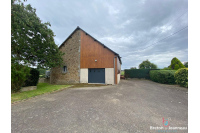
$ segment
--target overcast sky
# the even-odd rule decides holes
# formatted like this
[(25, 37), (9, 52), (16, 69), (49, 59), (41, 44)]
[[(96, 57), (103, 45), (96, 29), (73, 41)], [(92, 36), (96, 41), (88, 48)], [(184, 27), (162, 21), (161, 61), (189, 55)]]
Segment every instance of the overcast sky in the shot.
[(122, 57), (122, 70), (132, 67), (138, 67), (141, 62), (147, 59), (151, 62), (156, 64), (160, 68), (169, 66), (172, 58), (176, 57), (183, 62), (188, 61), (188, 1), (186, 0), (70, 0), (72, 1), (66, 0), (29, 0), (25, 3), (30, 3), (34, 7), (39, 18), (44, 22), (51, 22), (51, 28), (56, 36), (54, 39), (57, 45), (60, 45), (72, 32), (78, 26), (87, 32), (101, 42), (117, 53)]

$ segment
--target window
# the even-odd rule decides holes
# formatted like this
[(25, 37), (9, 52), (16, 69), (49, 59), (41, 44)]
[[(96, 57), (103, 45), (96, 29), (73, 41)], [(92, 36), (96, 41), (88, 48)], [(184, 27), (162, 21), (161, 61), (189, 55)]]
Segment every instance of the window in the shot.
[(66, 73), (67, 71), (67, 66), (63, 66), (63, 72)]

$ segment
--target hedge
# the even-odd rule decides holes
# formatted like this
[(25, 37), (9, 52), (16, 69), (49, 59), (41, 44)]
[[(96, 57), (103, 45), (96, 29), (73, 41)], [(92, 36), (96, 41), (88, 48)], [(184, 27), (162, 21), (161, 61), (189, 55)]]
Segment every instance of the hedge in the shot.
[(188, 68), (182, 68), (178, 70), (177, 70), (175, 74), (175, 79), (176, 83), (180, 85), (180, 86), (187, 87), (188, 87)]
[(175, 80), (174, 75), (176, 71), (177, 70), (153, 70), (151, 71), (150, 72), (150, 78), (151, 80), (159, 83), (168, 84), (175, 84)]
[(149, 72), (153, 70), (160, 70), (158, 69), (125, 69), (125, 78), (141, 78), (150, 79)]
[(31, 69), (27, 66), (22, 65), (18, 63), (12, 63), (11, 66), (11, 90), (12, 94), (14, 92), (18, 92), (21, 88), (24, 83), (24, 82), (29, 74), (30, 70)]
[(38, 82), (39, 78), (39, 71), (37, 69), (31, 68), (30, 73), (29, 77), (28, 75), (26, 80), (27, 81), (25, 81), (23, 86), (36, 86)]

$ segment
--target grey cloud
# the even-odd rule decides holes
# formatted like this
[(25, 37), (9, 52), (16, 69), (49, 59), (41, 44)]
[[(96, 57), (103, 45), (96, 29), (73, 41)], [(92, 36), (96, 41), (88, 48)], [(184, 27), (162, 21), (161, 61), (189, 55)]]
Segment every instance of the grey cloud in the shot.
[(55, 39), (56, 44), (60, 45), (77, 26), (79, 26), (107, 46), (122, 56), (122, 69), (138, 66), (141, 62), (147, 59), (156, 64), (161, 68), (166, 67), (170, 64), (171, 59), (175, 57), (179, 58), (182, 62), (188, 60), (188, 30), (186, 29), (162, 41), (154, 43), (158, 41), (188, 25), (188, 16), (187, 12), (188, 8), (188, 0), (142, 0), (138, 1), (128, 0), (111, 0), (107, 1), (103, 0), (95, 0), (73, 1), (66, 0), (54, 1), (42, 0), (44, 1), (34, 0), (29, 0), (25, 3), (31, 3), (31, 5), (37, 9), (37, 14), (43, 22), (49, 21), (52, 26), (51, 28), (54, 32), (56, 36)]

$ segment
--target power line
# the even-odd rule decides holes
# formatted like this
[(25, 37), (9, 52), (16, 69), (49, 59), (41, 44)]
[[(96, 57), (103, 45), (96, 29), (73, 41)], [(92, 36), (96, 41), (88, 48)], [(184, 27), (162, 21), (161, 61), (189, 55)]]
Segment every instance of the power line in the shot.
[[(176, 20), (180, 18), (188, 12), (187, 10), (186, 12), (185, 12), (178, 17), (172, 21), (171, 21), (169, 25), (165, 26), (167, 27), (171, 26), (175, 21)], [(164, 32), (161, 32), (157, 35), (156, 36), (157, 36), (163, 33)], [(153, 38), (155, 39), (157, 37)]]
[(153, 46), (159, 42), (164, 40), (182, 31), (187, 28), (189, 27), (187, 26), (185, 26), (185, 27), (179, 30), (164, 38), (160, 40), (159, 40), (151, 45), (148, 46), (142, 50), (136, 51), (135, 51), (132, 53), (136, 52), (140, 52), (146, 50), (148, 47)]
[[(185, 10), (187, 11), (183, 13), (179, 16), (170, 22), (166, 27), (168, 27), (172, 25), (175, 21), (176, 20), (180, 18), (187, 13), (188, 13), (188, 10)], [(150, 40), (153, 40), (157, 38), (157, 36), (158, 36), (164, 32), (160, 32), (152, 39)], [(146, 41), (146, 42), (142, 44), (146, 44), (147, 42), (151, 42), (150, 41)]]

